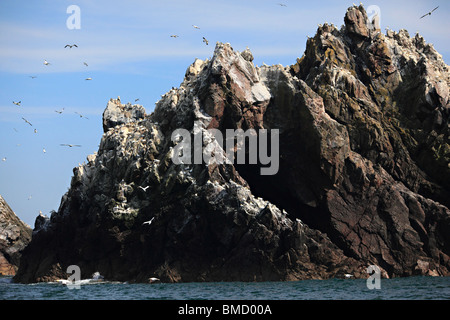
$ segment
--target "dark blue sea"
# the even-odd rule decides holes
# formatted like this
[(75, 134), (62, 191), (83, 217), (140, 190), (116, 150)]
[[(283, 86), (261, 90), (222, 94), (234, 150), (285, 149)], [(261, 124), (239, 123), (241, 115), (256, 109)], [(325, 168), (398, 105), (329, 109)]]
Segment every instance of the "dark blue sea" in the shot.
[(77, 289), (54, 283), (21, 284), (13, 283), (11, 277), (0, 277), (0, 300), (450, 300), (450, 277), (422, 277), (416, 277), (381, 279), (380, 289), (369, 289), (365, 279), (348, 279), (308, 280), (289, 282), (226, 282), (204, 283), (179, 283), (137, 284), (104, 282), (82, 285)]

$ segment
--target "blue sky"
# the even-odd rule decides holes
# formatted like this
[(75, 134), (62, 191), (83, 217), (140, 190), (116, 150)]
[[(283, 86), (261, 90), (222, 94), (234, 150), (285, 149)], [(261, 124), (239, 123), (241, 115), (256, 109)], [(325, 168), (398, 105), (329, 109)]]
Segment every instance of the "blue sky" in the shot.
[[(352, 5), (351, 1), (322, 1), (264, 0), (216, 1), (210, 0), (170, 1), (96, 1), (56, 0), (50, 1), (0, 0), (0, 160), (0, 182), (0, 193), (20, 218), (32, 227), (40, 210), (45, 214), (58, 209), (61, 198), (68, 189), (74, 168), (97, 150), (102, 134), (102, 113), (109, 99), (120, 95), (122, 102), (133, 102), (137, 98), (150, 114), (161, 95), (182, 82), (187, 67), (197, 58), (203, 59), (211, 57), (216, 41), (229, 42), (235, 50), (242, 51), (248, 46), (255, 57), (254, 63), (291, 65), (303, 54), (307, 36), (313, 36), (319, 23), (326, 22), (341, 26), (347, 8)], [(404, 27), (412, 36), (417, 31), (442, 54), (447, 64), (450, 57), (449, 15), (450, 2), (443, 0), (421, 1), (371, 1), (364, 6), (377, 5), (380, 9), (382, 31), (387, 26), (396, 31)], [(67, 29), (66, 21), (71, 15), (66, 12), (70, 4), (80, 7), (80, 29)], [(436, 6), (440, 6), (430, 18), (418, 19)], [(66, 148), (59, 144), (78, 144), (83, 147)], [(63, 48), (67, 44), (76, 43), (78, 48)], [(209, 46), (202, 42), (203, 36), (209, 40)], [(22, 101), (20, 106), (13, 105), (12, 101)], [(44, 58), (51, 63), (47, 66), (43, 65)], [(179, 38), (170, 38), (171, 34), (177, 34)], [(64, 109), (60, 115), (54, 111)], [(22, 117), (28, 120), (33, 126), (26, 123)]]

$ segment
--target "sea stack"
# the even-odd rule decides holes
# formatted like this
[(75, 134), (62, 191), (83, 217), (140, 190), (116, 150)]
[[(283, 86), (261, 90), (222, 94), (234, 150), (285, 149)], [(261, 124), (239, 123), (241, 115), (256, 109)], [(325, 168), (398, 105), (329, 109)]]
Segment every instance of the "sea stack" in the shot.
[[(141, 105), (124, 104), (118, 99), (109, 101), (103, 116), (104, 133), (97, 153), (89, 156), (87, 163), (74, 168), (70, 189), (63, 197), (59, 208), (43, 226), (35, 229), (32, 241), (24, 251), (15, 281), (26, 283), (56, 279), (71, 265), (78, 265), (84, 278), (98, 270), (108, 280), (147, 282), (153, 276), (165, 282), (210, 281), (256, 281), (340, 278), (364, 278), (369, 265), (377, 265), (385, 277), (418, 275), (450, 275), (450, 220), (449, 69), (438, 52), (419, 35), (410, 37), (406, 30), (382, 32), (368, 18), (363, 5), (348, 8), (341, 30), (330, 24), (319, 25), (315, 36), (308, 39), (304, 54), (290, 65), (256, 66), (250, 48), (240, 52), (227, 43), (217, 43), (211, 60), (197, 60), (189, 67), (180, 86), (169, 91), (157, 102), (153, 113), (147, 115)], [(261, 139), (261, 130), (279, 130), (278, 140), (265, 147), (269, 150), (279, 149), (279, 170), (274, 175), (260, 175), (264, 163), (173, 162), (174, 152), (190, 153), (196, 148), (176, 148), (186, 141), (173, 133), (181, 128), (190, 134), (192, 142), (202, 132), (203, 146), (212, 145), (216, 156), (228, 153), (218, 142), (211, 129), (224, 135), (229, 129), (255, 130)]]

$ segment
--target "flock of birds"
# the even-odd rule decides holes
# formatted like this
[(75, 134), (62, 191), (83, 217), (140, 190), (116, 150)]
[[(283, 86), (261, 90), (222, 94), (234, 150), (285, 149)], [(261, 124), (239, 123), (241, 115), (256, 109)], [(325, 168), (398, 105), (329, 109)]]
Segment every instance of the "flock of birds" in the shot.
[[(60, 144), (60, 146), (73, 147), (81, 147), (81, 145), (77, 144)], [(66, 48), (78, 48), (78, 44), (67, 44), (63, 47)], [(12, 101), (13, 104), (19, 107), (23, 105), (21, 100), (18, 101)], [(22, 116), (22, 120), (27, 124), (33, 127), (33, 124), (27, 119), (23, 117)], [(81, 118), (88, 119), (90, 119), (89, 118), (77, 112), (73, 112), (76, 114)], [(44, 59), (43, 65), (48, 66), (52, 64), (45, 59)], [(64, 112), (65, 108), (63, 108), (59, 110), (55, 110), (56, 113), (61, 114)], [(4, 157), (3, 156), (2, 160), (4, 163), (7, 159), (8, 158)], [(38, 77), (36, 76), (30, 76), (30, 78), (34, 79)], [(37, 129), (35, 127), (34, 129), (34, 133), (38, 133)], [(87, 62), (83, 62), (83, 63), (86, 67), (88, 66)], [(84, 80), (93, 80), (91, 79), (93, 78), (89, 77)], [(43, 153), (46, 153), (46, 150), (44, 146), (43, 151)], [(14, 129), (17, 133), (17, 129), (14, 128)]]

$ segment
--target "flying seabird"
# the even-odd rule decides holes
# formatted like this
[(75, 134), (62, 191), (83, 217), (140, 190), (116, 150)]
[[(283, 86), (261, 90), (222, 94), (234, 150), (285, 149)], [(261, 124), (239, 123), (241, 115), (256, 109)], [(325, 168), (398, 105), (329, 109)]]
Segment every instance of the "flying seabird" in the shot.
[(83, 118), (88, 119), (88, 118), (77, 112), (74, 112), (80, 116), (80, 118)]
[(62, 114), (64, 110), (64, 108), (62, 108), (62, 109), (58, 111), (59, 110), (55, 110), (56, 113)]
[(46, 153), (46, 149), (44, 147), (43, 149), (43, 153)]
[(209, 43), (209, 42), (204, 36), (203, 38), (203, 42), (206, 43), (207, 46)]
[(28, 200), (31, 200), (32, 199), (32, 195), (31, 194), (28, 198)]
[(28, 76), (33, 79), (37, 78), (37, 76)]
[(278, 5), (283, 7), (287, 7), (288, 6), (282, 3), (278, 3)]
[(16, 106), (20, 106), (21, 102), (22, 101), (14, 102), (13, 100), (13, 104), (18, 105)]
[(60, 144), (61, 146), (76, 147), (81, 147), (81, 145), (67, 144)]
[(143, 225), (146, 224), (150, 225), (152, 223), (154, 219), (154, 217), (148, 221), (144, 222)]
[(82, 63), (86, 66), (87, 66), (89, 65), (85, 62)]
[(84, 80), (93, 80), (91, 79), (93, 78), (89, 77)]
[(79, 47), (75, 44), (71, 45), (68, 44), (63, 47), (65, 48), (69, 47), (70, 48), (75, 47)]
[(136, 100), (135, 98), (135, 102), (136, 102), (140, 100), (138, 97)]
[(174, 38), (178, 38), (180, 36), (176, 35), (170, 35), (170, 37)]
[(2, 160), (4, 162), (8, 159), (5, 157), (3, 157)]
[(22, 118), (23, 120), (31, 126), (33, 125), (28, 121), (28, 120), (23, 117)]
[(432, 14), (432, 12), (433, 12), (437, 9), (439, 8), (439, 6), (433, 9), (433, 10), (419, 18), (421, 19), (427, 16)]
[(34, 129), (34, 133), (37, 133), (37, 129)]
[(44, 60), (44, 65), (50, 65), (50, 63), (46, 60)]
[(191, 25), (196, 29), (201, 29), (197, 26), (195, 25)]
[(145, 193), (146, 191), (149, 187), (149, 186), (144, 187), (140, 186), (138, 187), (141, 188)]

